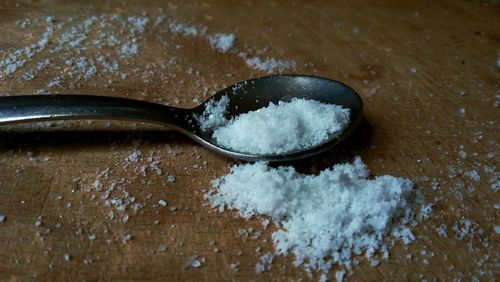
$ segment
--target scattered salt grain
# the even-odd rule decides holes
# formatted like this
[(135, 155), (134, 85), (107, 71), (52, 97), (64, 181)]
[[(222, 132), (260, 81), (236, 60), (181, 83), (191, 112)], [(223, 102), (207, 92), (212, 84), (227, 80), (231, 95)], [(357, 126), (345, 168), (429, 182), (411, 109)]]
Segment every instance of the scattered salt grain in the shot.
[(344, 274), (344, 271), (340, 270), (341, 271), (336, 271), (335, 276), (337, 282), (342, 282)]
[(137, 55), (139, 52), (139, 48), (138, 44), (133, 43), (133, 44), (128, 43), (124, 43), (121, 47), (120, 49), (120, 53), (122, 57), (131, 57)]
[(72, 257), (68, 254), (64, 254), (63, 257), (64, 261), (69, 261), (71, 258)]
[(226, 96), (222, 96), (219, 100), (211, 100), (206, 103), (204, 112), (200, 116), (195, 117), (200, 125), (201, 129), (205, 131), (211, 129), (224, 125), (227, 121), (225, 117), (226, 110), (230, 99)]
[(40, 217), (38, 217), (35, 221), (35, 223), (34, 223), (36, 227), (38, 227), (42, 226), (42, 222)]
[(455, 238), (461, 241), (467, 238), (472, 238), (479, 228), (479, 227), (478, 223), (472, 220), (466, 219), (462, 219), (458, 221), (453, 225), (452, 229), (455, 233)]
[(130, 162), (134, 163), (138, 161), (140, 159), (141, 153), (139, 150), (135, 150), (127, 157), (127, 161)]
[(442, 237), (448, 237), (447, 234), (447, 226), (444, 224), (443, 224), (436, 229), (436, 230), (438, 234)]
[(132, 240), (133, 236), (131, 233), (125, 233), (122, 237), (122, 243), (124, 244), (128, 244), (129, 241)]
[(245, 62), (247, 65), (258, 70), (263, 71), (270, 73), (278, 71), (282, 71), (295, 68), (296, 64), (294, 60), (288, 61), (290, 60), (279, 60), (272, 58), (268, 58), (264, 60), (258, 57), (248, 57), (243, 53), (239, 55), (245, 60)]
[[(410, 180), (386, 175), (377, 177), (373, 180), (367, 179), (369, 172), (358, 156), (352, 164), (339, 164), (323, 171), (318, 176), (298, 174), (293, 167), (272, 168), (263, 162), (234, 166), (229, 174), (212, 182), (213, 188), (205, 195), (213, 207), (217, 207), (221, 213), (226, 209), (237, 209), (243, 218), (262, 215), (269, 216), (281, 227), (272, 234), (276, 253), (281, 256), (291, 254), (295, 256), (294, 266), (302, 265), (311, 270), (328, 271), (334, 264), (350, 266), (355, 263), (351, 254), (361, 254), (364, 250), (366, 257), (370, 260), (375, 252), (385, 248), (385, 237), (389, 234), (410, 244), (416, 238), (406, 226), (415, 215), (412, 203), (413, 184)], [(267, 269), (261, 261), (256, 266), (257, 273)]]
[(187, 260), (188, 261), (184, 264), (183, 269), (190, 268), (198, 268), (202, 267), (204, 262), (205, 262), (205, 258), (201, 257), (200, 259), (197, 255), (195, 255), (193, 256)]
[(158, 251), (162, 253), (165, 252), (166, 252), (167, 248), (167, 246), (162, 244), (160, 246), (159, 244)]
[(89, 265), (92, 264), (93, 260), (92, 262), (92, 259), (84, 259), (83, 262), (85, 265)]
[(167, 182), (169, 183), (173, 183), (176, 179), (174, 175), (168, 175), (167, 178)]
[(141, 33), (145, 31), (145, 28), (149, 21), (149, 18), (145, 16), (129, 16), (127, 21), (133, 25), (133, 28), (130, 30), (133, 32), (137, 32)]
[(256, 265), (256, 272), (259, 273), (263, 272), (272, 268), (272, 264), (274, 260), (274, 256), (271, 252), (267, 252), (266, 254), (260, 257), (260, 263), (259, 261)]
[(167, 202), (165, 200), (161, 199), (162, 200), (158, 200), (160, 201), (158, 202), (160, 206), (166, 206), (167, 204)]
[(208, 38), (209, 42), (212, 47), (213, 48), (221, 52), (221, 53), (225, 53), (229, 51), (233, 46), (236, 39), (235, 35), (231, 33), (225, 34), (227, 33), (219, 33), (211, 35)]
[(496, 226), (495, 225), (494, 230), (496, 234), (500, 234), (500, 226)]
[(480, 181), (480, 177), (481, 178), (479, 174), (476, 170), (471, 170), (464, 173), (464, 175), (468, 177), (472, 180), (476, 181)]
[(266, 154), (277, 154), (310, 147), (317, 145), (328, 139), (341, 133), (347, 126), (349, 122), (349, 109), (345, 109), (340, 106), (331, 104), (324, 104), (314, 100), (294, 99), (288, 103), (280, 101), (277, 105), (272, 103), (267, 107), (240, 115), (230, 120), (226, 125), (219, 127), (214, 130), (213, 136), (221, 146), (245, 153)]
[(173, 21), (170, 25), (170, 29), (172, 33), (179, 34), (181, 34), (185, 36), (196, 36), (198, 33), (198, 29), (197, 31), (196, 27), (187, 25), (183, 23), (178, 23), (180, 22)]
[(5, 222), (7, 218), (5, 215), (0, 215), (0, 223), (3, 222)]
[(238, 262), (234, 263), (230, 263), (230, 268), (234, 270), (238, 270), (240, 266), (240, 263)]

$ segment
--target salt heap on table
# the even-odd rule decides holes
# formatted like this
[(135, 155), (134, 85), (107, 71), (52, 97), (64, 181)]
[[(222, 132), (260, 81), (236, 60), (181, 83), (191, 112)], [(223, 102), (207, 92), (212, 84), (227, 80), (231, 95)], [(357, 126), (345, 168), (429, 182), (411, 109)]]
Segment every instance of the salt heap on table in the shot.
[(228, 175), (212, 181), (212, 189), (205, 195), (212, 207), (217, 207), (221, 213), (226, 209), (236, 209), (242, 217), (248, 219), (254, 216), (269, 216), (281, 227), (272, 234), (276, 253), (280, 255), (294, 254), (295, 258), (295, 266), (302, 265), (311, 270), (328, 271), (335, 264), (350, 267), (358, 261), (351, 256), (364, 253), (367, 258), (374, 261), (373, 256), (377, 250), (382, 251), (384, 257), (388, 256), (385, 238), (389, 233), (407, 243), (416, 239), (406, 226), (414, 215), (411, 202), (413, 187), (411, 180), (386, 175), (368, 179), (369, 171), (358, 156), (353, 163), (339, 164), (316, 175), (304, 175), (296, 172), (293, 167), (271, 168), (264, 162), (234, 166)]

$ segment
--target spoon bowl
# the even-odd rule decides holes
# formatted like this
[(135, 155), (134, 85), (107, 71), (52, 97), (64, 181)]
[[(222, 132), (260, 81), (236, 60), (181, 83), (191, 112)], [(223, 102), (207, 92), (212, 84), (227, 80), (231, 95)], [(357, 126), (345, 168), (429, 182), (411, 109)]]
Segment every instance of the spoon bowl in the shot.
[[(191, 109), (182, 109), (149, 102), (115, 97), (84, 95), (31, 95), (0, 97), (0, 125), (23, 122), (86, 119), (129, 120), (157, 123), (185, 134), (205, 147), (228, 157), (249, 161), (262, 160), (272, 162), (288, 161), (305, 158), (328, 150), (349, 136), (361, 119), (363, 104), (359, 95), (351, 88), (340, 82), (320, 77), (300, 75), (275, 75), (248, 80), (237, 83), (220, 91), (198, 106)], [(195, 118), (204, 112), (207, 103), (220, 100), (225, 95), (229, 100), (226, 112), (227, 119), (268, 106), (271, 102), (276, 104), (280, 101), (288, 102), (295, 98), (300, 98), (318, 101), (322, 103), (339, 105), (350, 110), (350, 122), (340, 135), (332, 136), (320, 144), (315, 146), (279, 154), (254, 154), (235, 151), (218, 145), (212, 136), (213, 130), (202, 131)]]

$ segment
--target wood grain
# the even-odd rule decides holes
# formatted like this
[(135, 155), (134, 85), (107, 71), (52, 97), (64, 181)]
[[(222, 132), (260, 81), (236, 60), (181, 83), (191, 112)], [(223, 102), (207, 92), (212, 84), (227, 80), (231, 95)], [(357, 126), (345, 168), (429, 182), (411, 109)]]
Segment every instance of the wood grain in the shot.
[[(0, 60), (17, 50), (38, 41), (45, 30), (47, 16), (53, 16), (54, 23), (64, 22), (68, 27), (94, 15), (148, 15), (150, 21), (140, 41), (140, 53), (132, 59), (119, 59), (121, 71), (129, 73), (125, 80), (100, 70), (86, 81), (65, 76), (58, 88), (46, 86), (55, 77), (67, 73), (61, 53), (48, 52), (57, 42), (51, 41), (47, 49), (35, 55), (14, 73), (0, 80), (0, 95), (22, 95), (40, 91), (123, 96), (187, 107), (193, 106), (216, 90), (238, 81), (268, 74), (245, 65), (239, 53), (296, 61), (296, 67), (285, 72), (312, 74), (340, 80), (358, 90), (365, 103), (364, 120), (354, 136), (340, 147), (319, 157), (293, 164), (301, 171), (313, 173), (360, 154), (374, 175), (388, 174), (410, 178), (433, 206), (432, 217), (412, 229), (419, 240), (408, 246), (398, 243), (390, 250), (390, 258), (375, 268), (362, 258), (361, 265), (354, 267), (348, 278), (357, 281), (398, 280), (493, 280), (498, 277), (498, 208), (498, 172), (499, 136), (497, 128), (500, 87), (500, 6), (491, 1), (273, 1), (72, 1), (7, 1), (0, 3)], [(129, 123), (77, 122), (32, 128), (22, 127), (0, 130), (0, 214), (7, 218), (0, 226), (0, 280), (189, 280), (220, 281), (231, 280), (284, 281), (310, 278), (302, 269), (293, 267), (291, 257), (278, 257), (270, 270), (259, 274), (254, 270), (259, 257), (273, 249), (271, 235), (275, 227), (264, 229), (258, 219), (244, 221), (234, 212), (219, 213), (209, 208), (203, 198), (211, 179), (225, 174), (233, 160), (217, 156), (184, 137), (155, 127)], [(227, 55), (214, 51), (203, 37), (175, 35), (168, 31), (168, 19), (205, 27), (210, 32), (232, 32), (238, 37), (235, 47)], [(125, 199), (124, 190), (136, 199), (124, 212), (106, 204), (101, 191), (92, 185), (97, 178), (104, 187), (116, 182), (115, 197)], [(454, 229), (464, 218), (478, 223), (469, 236), (460, 241)], [(22, 73), (35, 68), (42, 59), (50, 59), (53, 65), (41, 71), (31, 80), (22, 80)], [(185, 263), (195, 255), (206, 260), (201, 269), (185, 268)], [(115, 50), (94, 48), (84, 52), (87, 58)], [(138, 150), (143, 154), (138, 162), (127, 161), (128, 155)], [(148, 157), (158, 160), (161, 174), (156, 174)], [(154, 22), (162, 14), (166, 21), (153, 29)], [(481, 176), (478, 182), (468, 176), (473, 169)], [(437, 229), (445, 225), (447, 238), (438, 234)], [(31, 21), (24, 29), (19, 25), (23, 18)], [(255, 228), (251, 235), (239, 234), (250, 227)], [(177, 177), (174, 183), (167, 182), (168, 174)], [(158, 204), (160, 198), (168, 202), (166, 208)], [(232, 269), (229, 264), (239, 262), (239, 270)], [(328, 275), (334, 280), (336, 266)], [(144, 205), (134, 212), (133, 204)], [(163, 253), (159, 249), (161, 245), (168, 246)], [(132, 240), (122, 241), (128, 233)], [(262, 234), (253, 238), (255, 230)], [(455, 177), (450, 167), (458, 171)], [(38, 217), (42, 225), (35, 226)], [(143, 165), (147, 174), (140, 173)]]

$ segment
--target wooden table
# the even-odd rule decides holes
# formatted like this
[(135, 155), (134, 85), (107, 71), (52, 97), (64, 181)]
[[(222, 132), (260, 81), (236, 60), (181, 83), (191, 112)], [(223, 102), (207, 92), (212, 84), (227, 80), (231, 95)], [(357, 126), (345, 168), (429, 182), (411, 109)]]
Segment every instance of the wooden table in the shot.
[[(339, 148), (313, 159), (294, 164), (300, 171), (313, 173), (360, 154), (374, 176), (388, 174), (410, 178), (433, 206), (431, 217), (413, 228), (417, 241), (408, 246), (398, 243), (390, 250), (390, 258), (374, 268), (365, 260), (350, 273), (351, 280), (439, 280), (470, 279), (490, 280), (498, 276), (498, 203), (498, 171), (499, 135), (497, 130), (500, 86), (500, 6), (493, 1), (270, 1), (70, 1), (7, 1), (0, 3), (0, 58), (4, 63), (0, 70), (0, 94), (73, 93), (128, 97), (186, 107), (194, 106), (218, 89), (238, 81), (269, 74), (245, 63), (245, 57), (274, 58), (296, 65), (283, 72), (318, 75), (340, 80), (358, 90), (365, 103), (364, 120), (352, 138)], [(7, 217), (0, 225), (0, 280), (207, 280), (309, 280), (303, 269), (292, 267), (292, 257), (277, 257), (269, 271), (258, 274), (254, 269), (259, 257), (273, 249), (271, 235), (275, 227), (263, 228), (259, 220), (242, 221), (235, 212), (218, 213), (209, 207), (203, 197), (212, 179), (224, 175), (233, 161), (216, 155), (183, 136), (142, 124), (95, 122), (41, 124), (2, 129), (0, 140), (0, 215)], [(219, 32), (234, 33), (238, 40), (228, 53), (216, 52), (208, 42), (208, 36)], [(172, 32), (171, 23), (196, 27), (198, 34)], [(194, 255), (204, 261), (200, 268), (184, 267)], [(4, 61), (13, 54), (19, 64), (13, 72)], [(103, 44), (111, 35), (119, 42), (112, 46)], [(145, 25), (129, 16), (148, 17)], [(104, 190), (115, 187), (107, 198)], [(85, 20), (97, 17), (85, 28)], [(335, 267), (328, 275), (334, 281)], [(175, 176), (175, 182), (168, 181), (169, 174)]]

